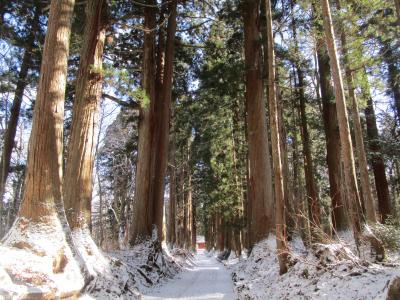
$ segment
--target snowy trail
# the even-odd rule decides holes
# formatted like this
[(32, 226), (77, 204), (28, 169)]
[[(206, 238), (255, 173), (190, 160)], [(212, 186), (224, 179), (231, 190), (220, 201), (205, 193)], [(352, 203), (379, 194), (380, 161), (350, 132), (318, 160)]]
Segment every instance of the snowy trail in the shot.
[(142, 298), (145, 300), (149, 300), (164, 299), (162, 300), (173, 299), (200, 300), (211, 300), (216, 299), (231, 300), (236, 299), (233, 290), (233, 284), (230, 276), (230, 272), (220, 263), (213, 257), (207, 257), (203, 251), (199, 250), (195, 258), (193, 267), (181, 273), (177, 277), (161, 286)]

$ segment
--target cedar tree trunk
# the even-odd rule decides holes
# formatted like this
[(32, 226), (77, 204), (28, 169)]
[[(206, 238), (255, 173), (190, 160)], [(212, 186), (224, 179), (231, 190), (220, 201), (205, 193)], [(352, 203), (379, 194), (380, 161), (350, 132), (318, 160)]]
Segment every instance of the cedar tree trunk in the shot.
[(244, 36), (245, 50), (246, 80), (246, 89), (245, 96), (246, 100), (247, 122), (250, 174), (249, 179), (250, 183), (249, 200), (251, 209), (250, 216), (250, 245), (253, 245), (268, 235), (272, 228), (273, 222), (273, 203), (272, 188), (271, 167), (269, 157), (269, 150), (266, 123), (266, 116), (265, 103), (263, 97), (263, 88), (260, 53), (260, 46), (259, 16), (260, 0), (246, 0), (243, 4)]
[(88, 0), (86, 7), (86, 20), (77, 79), (73, 109), (72, 126), (70, 138), (68, 146), (68, 159), (67, 157), (64, 185), (64, 200), (65, 208), (69, 224), (72, 230), (79, 228), (87, 228), (91, 223), (92, 178), (96, 139), (95, 129), (97, 125), (98, 115), (98, 108), (102, 90), (103, 77), (102, 74), (102, 59), (105, 37), (106, 0)]

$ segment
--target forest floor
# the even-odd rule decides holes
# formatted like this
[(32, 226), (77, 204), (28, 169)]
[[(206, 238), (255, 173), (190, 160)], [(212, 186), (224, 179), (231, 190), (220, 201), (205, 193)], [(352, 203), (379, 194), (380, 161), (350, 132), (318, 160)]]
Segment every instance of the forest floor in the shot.
[(146, 295), (146, 292), (143, 300), (172, 299), (185, 299), (190, 300), (211, 299), (221, 299), (230, 300), (235, 299), (233, 284), (230, 271), (213, 256), (199, 249), (191, 264), (181, 273), (169, 281), (153, 290)]

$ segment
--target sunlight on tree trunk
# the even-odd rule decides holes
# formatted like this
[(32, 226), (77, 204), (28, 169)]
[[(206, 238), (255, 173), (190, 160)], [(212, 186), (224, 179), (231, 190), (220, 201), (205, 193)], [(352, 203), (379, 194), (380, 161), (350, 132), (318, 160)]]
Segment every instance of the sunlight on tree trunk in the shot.
[(266, 116), (263, 93), (260, 50), (261, 46), (259, 42), (260, 34), (258, 27), (260, 0), (245, 0), (243, 10), (245, 49), (246, 79), (246, 91), (245, 96), (246, 100), (247, 122), (249, 152), (250, 174), (250, 185), (249, 198), (251, 209), (249, 212), (250, 226), (250, 245), (253, 245), (262, 239), (267, 237), (273, 226), (273, 203), (271, 175), (271, 169), (266, 123)]
[(275, 204), (276, 208), (276, 236), (278, 257), (281, 275), (287, 272), (288, 254), (286, 233), (285, 210), (284, 193), (283, 170), (282, 164), (281, 141), (279, 126), (279, 118), (278, 105), (275, 90), (275, 65), (274, 42), (271, 7), (270, 0), (265, 0), (267, 27), (268, 49), (268, 83), (269, 87), (268, 92), (268, 98), (270, 114), (271, 134), (273, 163), (274, 167)]
[(344, 174), (346, 186), (348, 193), (348, 204), (349, 214), (356, 243), (360, 243), (360, 237), (362, 232), (361, 217), (362, 219), (361, 205), (358, 190), (352, 144), (350, 133), (349, 122), (346, 105), (342, 77), (335, 42), (335, 37), (333, 29), (331, 14), (328, 0), (321, 0), (325, 33), (327, 47), (331, 65), (334, 83), (337, 109), (341, 143), (342, 147), (342, 156), (344, 167)]

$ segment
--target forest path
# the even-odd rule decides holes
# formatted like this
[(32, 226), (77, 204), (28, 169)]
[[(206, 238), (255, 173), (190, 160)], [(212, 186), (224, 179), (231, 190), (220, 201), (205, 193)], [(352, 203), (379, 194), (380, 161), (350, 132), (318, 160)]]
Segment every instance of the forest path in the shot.
[(211, 300), (215, 299), (232, 300), (236, 298), (233, 291), (233, 285), (230, 273), (223, 264), (219, 263), (213, 256), (208, 257), (203, 250), (199, 250), (194, 259), (194, 266), (189, 268), (176, 276), (175, 278), (159, 287), (142, 298), (145, 300), (175, 299), (198, 300)]

